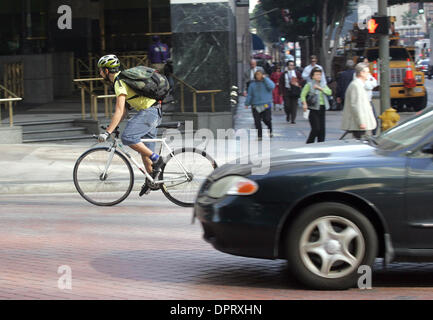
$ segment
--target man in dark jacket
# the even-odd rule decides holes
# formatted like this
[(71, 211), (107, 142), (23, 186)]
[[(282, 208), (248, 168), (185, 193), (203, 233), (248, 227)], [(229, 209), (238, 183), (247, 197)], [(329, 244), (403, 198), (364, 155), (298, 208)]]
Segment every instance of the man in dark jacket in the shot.
[(354, 76), (355, 72), (354, 67), (355, 64), (353, 60), (347, 60), (346, 65), (346, 70), (341, 72), (337, 77), (337, 95), (336, 93), (337, 102), (340, 106), (344, 106), (344, 100), (346, 91), (350, 83), (354, 80)]
[(287, 122), (295, 123), (297, 113), (298, 101), (304, 82), (301, 73), (295, 69), (295, 61), (288, 61), (286, 70), (281, 76), (279, 82), (279, 88), (280, 92), (283, 96), (284, 102), (284, 106), (286, 117)]
[(162, 74), (163, 74), (166, 61), (170, 58), (170, 52), (169, 47), (165, 44), (161, 42), (159, 36), (153, 36), (152, 38), (153, 44), (150, 46), (149, 51), (149, 59), (151, 63), (151, 67), (157, 70)]

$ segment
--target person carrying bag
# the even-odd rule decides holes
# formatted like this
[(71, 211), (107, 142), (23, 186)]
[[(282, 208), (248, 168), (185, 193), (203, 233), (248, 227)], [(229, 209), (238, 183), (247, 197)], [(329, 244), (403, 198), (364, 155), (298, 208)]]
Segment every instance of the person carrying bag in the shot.
[(303, 83), (302, 75), (295, 69), (295, 61), (288, 61), (287, 65), (287, 69), (284, 73), (280, 78), (279, 87), (281, 93), (284, 99), (284, 107), (286, 115), (286, 121), (295, 124), (297, 114), (298, 104), (298, 100), (300, 96)]
[(262, 138), (262, 121), (266, 124), (270, 131), (270, 137), (273, 137), (272, 128), (272, 115), (271, 110), (273, 98), (272, 93), (275, 87), (274, 82), (264, 75), (262, 71), (256, 71), (254, 75), (254, 79), (251, 83), (248, 89), (248, 93), (247, 98), (245, 102), (245, 107), (252, 106), (252, 111), (255, 123), (255, 126), (258, 131), (258, 139), (261, 140)]
[(325, 141), (325, 112), (330, 109), (329, 102), (326, 96), (330, 96), (332, 93), (331, 89), (326, 85), (321, 87), (322, 70), (318, 68), (314, 68), (311, 72), (310, 76), (312, 80), (307, 83), (304, 87), (301, 94), (301, 100), (303, 104), (303, 108), (304, 112), (308, 110), (310, 111), (308, 116), (311, 127), (311, 131), (306, 143), (314, 143), (317, 137), (318, 142), (322, 142)]

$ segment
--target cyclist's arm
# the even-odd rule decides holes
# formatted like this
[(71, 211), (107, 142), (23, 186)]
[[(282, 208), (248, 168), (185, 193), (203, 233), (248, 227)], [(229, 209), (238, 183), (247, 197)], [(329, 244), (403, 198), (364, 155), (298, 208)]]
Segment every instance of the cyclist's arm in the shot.
[(110, 133), (112, 133), (122, 120), (124, 117), (126, 113), (125, 105), (126, 101), (126, 95), (122, 94), (117, 97), (116, 102), (115, 112), (114, 113), (110, 124), (106, 131)]

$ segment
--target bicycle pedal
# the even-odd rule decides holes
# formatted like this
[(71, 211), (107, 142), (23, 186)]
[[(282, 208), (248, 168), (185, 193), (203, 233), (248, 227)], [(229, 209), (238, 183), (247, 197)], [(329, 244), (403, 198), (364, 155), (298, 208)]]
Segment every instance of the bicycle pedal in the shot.
[(146, 195), (150, 193), (151, 189), (148, 185), (144, 184), (142, 187), (142, 188), (139, 194), (140, 197), (144, 195)]

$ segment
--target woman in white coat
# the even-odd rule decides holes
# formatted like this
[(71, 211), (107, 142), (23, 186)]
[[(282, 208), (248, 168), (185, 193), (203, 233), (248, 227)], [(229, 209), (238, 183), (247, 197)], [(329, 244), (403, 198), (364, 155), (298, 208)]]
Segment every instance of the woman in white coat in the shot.
[(359, 139), (363, 135), (370, 131), (375, 129), (377, 125), (365, 86), (365, 85), (371, 74), (370, 73), (368, 64), (360, 63), (355, 66), (355, 72), (356, 78), (352, 81), (347, 89), (345, 96), (345, 100), (343, 112), (343, 116), (341, 129), (351, 132), (355, 138)]
[[(374, 106), (372, 102), (373, 93), (373, 89), (377, 87), (378, 85), (378, 81), (370, 73), (370, 75), (366, 82), (365, 83), (365, 90), (367, 90), (367, 94), (376, 120), (376, 128), (372, 130), (373, 135), (376, 135), (377, 125), (377, 115), (375, 111)], [(362, 62), (368, 64), (369, 62), (367, 57), (365, 57), (361, 56), (358, 61), (358, 63)], [(354, 73), (354, 80), (356, 76)]]

